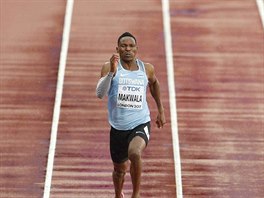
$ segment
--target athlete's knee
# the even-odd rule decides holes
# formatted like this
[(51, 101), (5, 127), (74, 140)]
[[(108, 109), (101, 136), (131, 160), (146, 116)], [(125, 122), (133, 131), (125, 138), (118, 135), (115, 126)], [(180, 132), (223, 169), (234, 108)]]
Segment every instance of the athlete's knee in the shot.
[(130, 143), (128, 151), (128, 157), (130, 161), (137, 161), (141, 159), (141, 155), (143, 151), (146, 146), (146, 144), (143, 138), (138, 136), (134, 138)]
[(122, 170), (118, 170), (114, 169), (113, 174), (115, 177), (119, 178), (123, 178), (125, 176), (126, 172), (127, 171)]
[(118, 177), (123, 177), (126, 173), (128, 166), (128, 162), (123, 162), (125, 163), (119, 164), (114, 163), (114, 169), (113, 174)]
[(128, 154), (128, 157), (130, 161), (137, 161), (141, 159), (141, 150), (139, 149), (131, 149)]

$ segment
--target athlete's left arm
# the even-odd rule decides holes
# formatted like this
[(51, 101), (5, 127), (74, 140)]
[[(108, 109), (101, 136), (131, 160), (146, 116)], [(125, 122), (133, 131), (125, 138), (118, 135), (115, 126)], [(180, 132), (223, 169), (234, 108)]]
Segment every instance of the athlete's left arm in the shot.
[(158, 113), (156, 121), (158, 128), (163, 127), (163, 126), (166, 122), (165, 117), (164, 110), (160, 95), (160, 85), (158, 80), (155, 74), (154, 66), (148, 63), (145, 63), (145, 67), (147, 76), (148, 77), (149, 85), (150, 90), (151, 94), (155, 101), (158, 109)]

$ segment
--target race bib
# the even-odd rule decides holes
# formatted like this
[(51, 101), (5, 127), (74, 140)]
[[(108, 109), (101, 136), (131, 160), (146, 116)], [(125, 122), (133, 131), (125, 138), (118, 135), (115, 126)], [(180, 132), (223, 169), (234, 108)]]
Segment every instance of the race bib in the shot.
[(144, 86), (128, 85), (119, 85), (118, 88), (117, 103), (117, 107), (123, 108), (134, 109), (142, 109), (144, 92)]

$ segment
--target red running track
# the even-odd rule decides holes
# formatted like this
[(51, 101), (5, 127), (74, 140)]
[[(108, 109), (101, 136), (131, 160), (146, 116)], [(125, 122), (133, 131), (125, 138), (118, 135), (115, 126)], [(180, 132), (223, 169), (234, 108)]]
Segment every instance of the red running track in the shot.
[[(237, 0), (224, 1), (194, 0), (177, 0), (170, 3), (176, 86), (180, 144), (182, 162), (183, 192), (185, 198), (263, 197), (263, 142), (264, 84), (263, 56), (264, 52), (263, 31), (254, 0), (241, 1)], [(140, 59), (155, 65), (156, 72), (162, 87), (162, 95), (168, 122), (164, 129), (158, 131), (153, 122), (151, 141), (144, 155), (144, 168), (142, 182), (142, 197), (161, 198), (176, 197), (176, 192), (170, 123), (168, 92), (161, 5), (159, 0), (148, 0), (125, 2), (120, 0), (110, 1), (84, 1), (75, 1), (61, 112), (51, 192), (51, 198), (106, 198), (113, 197), (113, 187), (111, 179), (112, 166), (108, 150), (109, 128), (107, 123), (106, 100), (100, 101), (95, 96), (95, 88), (99, 75), (101, 66), (115, 51), (117, 37), (125, 31), (130, 31), (138, 37)], [(9, 198), (42, 197), (54, 100), (65, 5), (65, 1), (12, 1), (1, 1), (1, 81), (0, 148), (1, 152), (0, 187), (1, 197)], [(125, 192), (128, 197), (131, 193), (130, 175), (126, 176)], [(153, 120), (156, 114), (154, 101), (149, 97)]]
[(63, 0), (52, 1), (18, 0), (0, 0), (1, 12), (1, 25), (0, 30), (1, 36), (0, 77), (0, 150), (1, 154), (0, 159), (0, 198), (34, 198), (42, 196), (46, 165), (53, 108), (55, 96), (58, 66), (60, 51), (65, 5)]

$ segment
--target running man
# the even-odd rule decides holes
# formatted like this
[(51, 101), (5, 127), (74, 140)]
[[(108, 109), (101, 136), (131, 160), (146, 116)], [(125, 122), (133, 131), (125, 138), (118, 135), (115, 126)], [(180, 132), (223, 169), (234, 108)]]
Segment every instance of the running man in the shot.
[(124, 198), (123, 190), (124, 178), (130, 162), (130, 171), (133, 188), (132, 198), (140, 198), (140, 186), (142, 167), (142, 163), (141, 154), (149, 142), (150, 134), (150, 114), (146, 98), (146, 94), (147, 86), (149, 86), (151, 94), (156, 103), (158, 111), (156, 122), (158, 128), (162, 128), (165, 123), (164, 109), (160, 97), (160, 89), (159, 82), (155, 74), (153, 64), (145, 63), (138, 59), (136, 57), (138, 49), (136, 38), (128, 32), (125, 32), (118, 38), (116, 50), (117, 54), (113, 54), (109, 62), (105, 63), (101, 70), (101, 77), (97, 85), (96, 91), (97, 97), (102, 99), (106, 95), (108, 95), (108, 118), (111, 126), (110, 135), (110, 152), (114, 167), (112, 176), (115, 189), (115, 198)]

